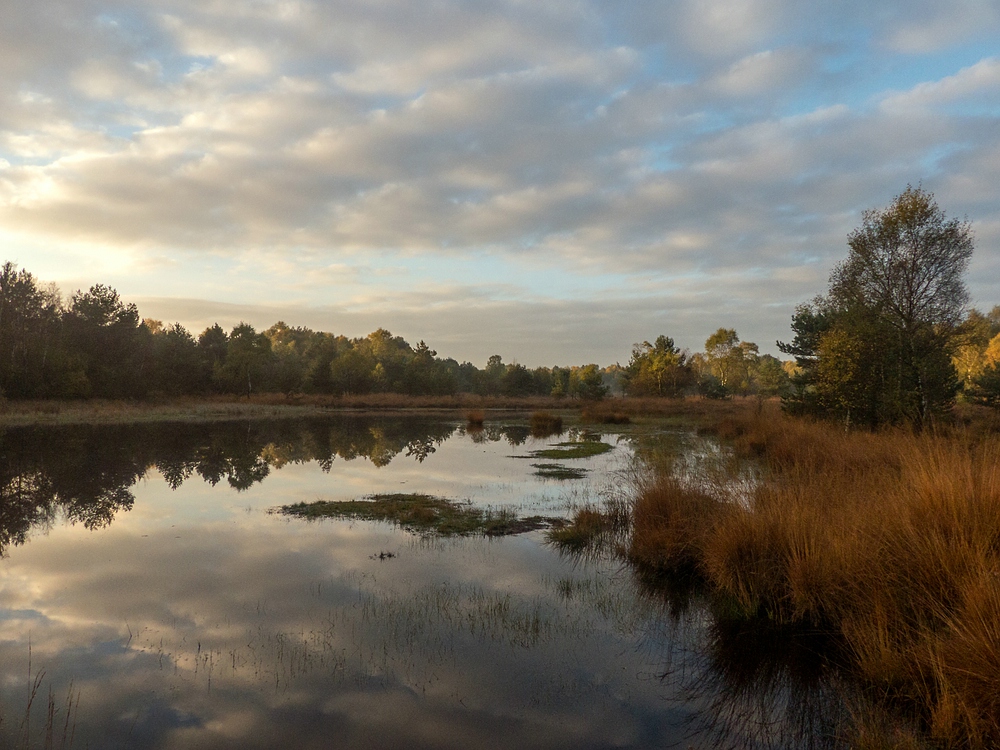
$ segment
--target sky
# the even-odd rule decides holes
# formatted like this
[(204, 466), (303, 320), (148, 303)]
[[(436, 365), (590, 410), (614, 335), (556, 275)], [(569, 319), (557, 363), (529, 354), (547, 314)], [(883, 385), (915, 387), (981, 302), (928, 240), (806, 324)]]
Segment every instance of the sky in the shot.
[(492, 353), (529, 366), (627, 362), (633, 344), (664, 334), (694, 352), (721, 326), (775, 354), (775, 339), (789, 340), (793, 307), (823, 292), (865, 210), (885, 207), (910, 184), (932, 191), (945, 214), (970, 220), (977, 242), (967, 281), (975, 306), (1000, 304), (1000, 8), (999, 0), (845, 0), (834, 4), (802, 0), (426, 0), (0, 0), (0, 243), (4, 257), (70, 295), (99, 282), (113, 287), (144, 316), (182, 324), (196, 334), (216, 321), (228, 328), (244, 320), (263, 330), (276, 321), (359, 337), (379, 327), (481, 367)]

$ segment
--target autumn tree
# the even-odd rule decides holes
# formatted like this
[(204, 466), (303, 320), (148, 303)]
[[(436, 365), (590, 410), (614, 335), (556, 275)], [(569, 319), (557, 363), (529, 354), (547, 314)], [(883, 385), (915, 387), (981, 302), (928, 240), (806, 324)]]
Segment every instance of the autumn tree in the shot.
[(964, 277), (974, 247), (970, 223), (946, 217), (929, 192), (909, 186), (887, 209), (866, 211), (861, 226), (848, 236), (849, 256), (832, 271), (828, 295), (797, 311), (792, 325), (797, 335), (791, 344), (779, 344), (786, 353), (793, 353), (812, 380), (799, 390), (800, 406), (811, 388), (813, 403), (819, 409), (840, 412), (846, 419), (871, 424), (907, 421), (919, 427), (951, 403), (959, 386), (952, 360), (968, 298)]
[(748, 394), (754, 390), (754, 374), (760, 350), (755, 342), (742, 342), (734, 329), (720, 328), (706, 340), (704, 362), (708, 369), (703, 375), (700, 389), (708, 395)]
[(626, 370), (626, 391), (631, 395), (677, 396), (690, 379), (690, 368), (687, 362), (687, 354), (675, 346), (673, 339), (664, 335), (659, 335), (653, 344), (648, 341), (633, 345), (632, 355)]
[(602, 372), (597, 364), (589, 364), (584, 366), (571, 368), (569, 380), (569, 393), (583, 400), (601, 400), (608, 394), (608, 387), (604, 385)]

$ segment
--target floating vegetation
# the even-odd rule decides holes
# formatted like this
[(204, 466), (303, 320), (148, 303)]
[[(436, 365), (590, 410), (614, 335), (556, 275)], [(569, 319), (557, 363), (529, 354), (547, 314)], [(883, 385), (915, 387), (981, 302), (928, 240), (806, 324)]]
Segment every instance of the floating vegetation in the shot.
[(561, 442), (549, 448), (532, 451), (531, 458), (558, 459), (566, 459), (589, 458), (606, 453), (614, 449), (614, 445), (597, 440), (586, 440)]
[(479, 429), (483, 428), (485, 420), (485, 413), (481, 410), (471, 410), (466, 413), (467, 423), (468, 427), (474, 429)]
[(392, 522), (409, 531), (422, 534), (503, 536), (518, 534), (538, 529), (558, 527), (565, 519), (538, 516), (520, 517), (508, 510), (497, 510), (477, 508), (468, 503), (422, 494), (399, 494), (372, 495), (363, 500), (339, 501), (319, 501), (282, 506), (274, 511), (280, 514), (308, 519), (333, 518)]
[(536, 463), (530, 465), (537, 470), (533, 474), (545, 478), (564, 480), (575, 479), (581, 479), (588, 473), (588, 469), (569, 467), (561, 464), (547, 463)]

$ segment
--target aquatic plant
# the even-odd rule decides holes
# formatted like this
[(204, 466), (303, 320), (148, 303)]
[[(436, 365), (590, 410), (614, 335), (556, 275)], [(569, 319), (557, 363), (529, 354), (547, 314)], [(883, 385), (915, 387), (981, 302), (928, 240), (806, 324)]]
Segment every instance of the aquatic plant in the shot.
[(603, 442), (598, 439), (591, 440), (580, 440), (560, 442), (549, 448), (535, 450), (529, 455), (533, 458), (554, 459), (568, 459), (589, 458), (606, 453), (614, 449), (613, 445)]
[(533, 474), (545, 478), (564, 480), (584, 478), (589, 471), (586, 469), (569, 467), (561, 464), (545, 463), (538, 463), (530, 465), (537, 470)]
[(506, 536), (549, 527), (562, 523), (563, 519), (538, 516), (520, 517), (508, 509), (499, 510), (478, 508), (471, 504), (423, 494), (374, 494), (362, 500), (336, 501), (319, 501), (282, 506), (275, 511), (283, 515), (307, 519), (334, 518), (390, 522), (410, 531), (423, 534), (456, 535), (482, 534), (488, 536)]

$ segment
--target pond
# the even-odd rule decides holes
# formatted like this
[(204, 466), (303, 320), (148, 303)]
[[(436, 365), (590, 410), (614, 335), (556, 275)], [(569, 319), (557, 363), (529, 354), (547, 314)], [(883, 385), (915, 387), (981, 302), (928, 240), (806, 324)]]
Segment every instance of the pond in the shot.
[[(547, 528), (584, 506), (628, 491), (626, 479), (645, 450), (669, 450), (693, 457), (707, 452), (690, 430), (658, 425), (573, 428), (561, 435), (533, 437), (526, 418), (489, 422), (480, 430), (448, 417), (341, 415), (304, 420), (9, 429), (0, 436), (0, 738), (9, 747), (169, 748), (772, 747), (832, 746), (840, 710), (836, 687), (810, 646), (793, 634), (769, 634), (770, 640), (730, 624), (681, 582), (643, 582), (613, 554), (567, 555), (547, 542)], [(352, 517), (302, 518), (279, 511), (284, 506), (418, 493), (510, 517), (538, 516), (544, 522), (523, 533), (443, 535), (434, 530)]]

